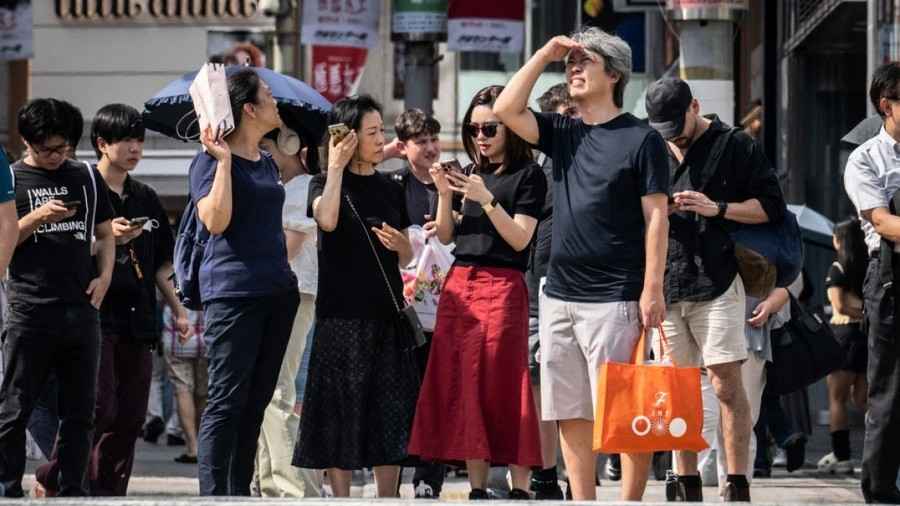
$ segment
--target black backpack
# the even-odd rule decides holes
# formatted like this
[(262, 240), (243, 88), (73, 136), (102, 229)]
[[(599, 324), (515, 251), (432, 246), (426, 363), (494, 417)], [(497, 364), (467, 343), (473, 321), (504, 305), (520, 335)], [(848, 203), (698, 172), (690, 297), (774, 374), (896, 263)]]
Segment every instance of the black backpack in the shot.
[(210, 235), (206, 228), (200, 220), (193, 200), (189, 195), (189, 201), (183, 213), (178, 229), (173, 258), (175, 279), (175, 291), (181, 302), (188, 310), (202, 310), (200, 291), (199, 275), (200, 267)]

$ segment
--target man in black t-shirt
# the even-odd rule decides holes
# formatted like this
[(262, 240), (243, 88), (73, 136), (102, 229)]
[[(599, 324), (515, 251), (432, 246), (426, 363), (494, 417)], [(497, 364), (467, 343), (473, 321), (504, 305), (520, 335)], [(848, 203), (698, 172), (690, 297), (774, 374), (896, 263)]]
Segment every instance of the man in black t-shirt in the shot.
[(114, 242), (110, 222), (112, 211), (103, 179), (90, 166), (66, 159), (74, 121), (71, 109), (56, 99), (36, 99), (25, 105), (18, 113), (18, 127), (27, 148), (26, 158), (14, 165), (17, 212), (19, 216), (19, 241), (9, 268), (9, 315), (4, 346), (5, 374), (0, 391), (0, 485), (6, 497), (21, 497), (24, 493), (21, 482), (25, 467), (25, 428), (32, 410), (49, 375), (54, 373), (59, 383), (59, 407), (60, 425), (57, 443), (60, 463), (59, 496), (80, 496), (88, 494), (84, 484), (94, 422), (94, 408), (99, 352), (99, 310), (110, 283), (114, 259)]
[[(663, 79), (651, 85), (647, 92), (646, 103), (650, 124), (670, 143), (673, 199), (670, 208), (669, 253), (665, 278), (666, 302), (669, 308), (663, 327), (668, 340), (664, 355), (680, 366), (705, 366), (721, 408), (722, 430), (728, 477), (722, 489), (724, 501), (750, 501), (748, 475), (752, 462), (749, 448), (754, 416), (758, 415), (762, 385), (759, 371), (764, 370), (763, 358), (748, 355), (748, 343), (745, 334), (745, 286), (739, 274), (735, 248), (729, 234), (741, 224), (781, 222), (787, 209), (775, 173), (752, 138), (742, 132), (737, 132), (714, 117), (699, 116), (699, 103), (693, 96), (687, 83), (679, 79)], [(695, 452), (676, 452), (680, 500), (702, 501), (702, 490)], [(747, 294), (764, 299), (774, 286), (763, 287), (755, 294), (753, 279), (747, 279)], [(767, 320), (766, 306), (762, 305), (753, 312), (755, 319)], [(749, 368), (747, 378), (742, 379), (742, 364)], [(747, 390), (758, 393), (748, 400)]]
[[(124, 104), (113, 104), (101, 108), (94, 117), (91, 140), (99, 160), (97, 170), (109, 187), (108, 196), (116, 217), (111, 222), (116, 244), (116, 260), (108, 294), (101, 308), (102, 345), (95, 412), (94, 448), (91, 454), (91, 469), (97, 470), (88, 477), (92, 496), (126, 496), (134, 454), (134, 446), (142, 427), (148, 401), (152, 368), (151, 350), (159, 341), (156, 292), (158, 288), (171, 308), (182, 336), (189, 332), (188, 315), (178, 300), (171, 281), (174, 238), (161, 202), (153, 189), (128, 176), (142, 158), (144, 130), (139, 111)], [(37, 480), (51, 496), (57, 489), (59, 459), (55, 451), (47, 463), (35, 472)]]
[[(407, 213), (411, 224), (422, 226), (428, 236), (433, 235), (435, 228), (434, 215), (437, 199), (437, 191), (429, 171), (434, 163), (440, 160), (440, 145), (439, 136), (441, 125), (433, 116), (428, 116), (419, 109), (410, 109), (399, 116), (394, 124), (397, 138), (392, 144), (394, 149), (385, 148), (386, 152), (396, 151), (397, 156), (407, 159), (408, 166), (391, 174), (391, 179), (401, 185), (405, 196)], [(413, 484), (416, 498), (438, 498), (441, 492), (447, 467), (440, 463), (418, 465), (413, 478)], [(431, 339), (429, 334), (428, 344), (420, 348), (419, 357), (422, 371), (427, 365)]]
[[(592, 449), (597, 377), (600, 366), (607, 361), (629, 362), (641, 333), (641, 325), (652, 329), (660, 324), (665, 314), (663, 284), (668, 228), (666, 207), (669, 178), (664, 140), (636, 117), (622, 112), (625, 88), (631, 73), (631, 48), (621, 39), (590, 26), (570, 37), (557, 36), (536, 52), (507, 85), (493, 109), (506, 126), (553, 159), (553, 211), (552, 244), (546, 284), (540, 296), (541, 382), (542, 419), (559, 421), (563, 453), (574, 500), (595, 500), (595, 460)], [(574, 119), (555, 113), (534, 113), (526, 107), (533, 85), (549, 63), (565, 59), (568, 90), (582, 118)], [(645, 490), (650, 454), (623, 455), (623, 500), (640, 500)]]

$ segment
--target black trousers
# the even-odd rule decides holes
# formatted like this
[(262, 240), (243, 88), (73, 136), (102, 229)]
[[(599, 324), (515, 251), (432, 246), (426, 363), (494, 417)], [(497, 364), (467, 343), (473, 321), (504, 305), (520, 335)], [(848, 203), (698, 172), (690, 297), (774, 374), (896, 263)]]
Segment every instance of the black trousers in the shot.
[(60, 473), (59, 496), (86, 496), (85, 476), (92, 444), (96, 388), (100, 346), (99, 319), (98, 312), (88, 305), (32, 305), (12, 302), (10, 306), (9, 319), (5, 329), (4, 352), (5, 375), (0, 390), (0, 483), (5, 497), (23, 497), (22, 480), (26, 465), (25, 432), (30, 416), (50, 374), (54, 373), (58, 381), (58, 408), (60, 420), (57, 444)]
[(216, 300), (205, 304), (204, 313), (206, 328), (204, 336), (208, 361), (208, 403), (201, 419), (198, 444), (200, 496), (249, 496), (258, 440), (265, 409), (272, 398), (300, 299), (298, 290), (288, 292), (260, 297)]
[(896, 324), (897, 300), (892, 287), (885, 288), (880, 277), (880, 260), (876, 258), (870, 261), (866, 277), (864, 293), (868, 331), (868, 407), (866, 417), (866, 429), (862, 465), (862, 491), (867, 503), (896, 493), (896, 482), (900, 465), (900, 389), (900, 341)]

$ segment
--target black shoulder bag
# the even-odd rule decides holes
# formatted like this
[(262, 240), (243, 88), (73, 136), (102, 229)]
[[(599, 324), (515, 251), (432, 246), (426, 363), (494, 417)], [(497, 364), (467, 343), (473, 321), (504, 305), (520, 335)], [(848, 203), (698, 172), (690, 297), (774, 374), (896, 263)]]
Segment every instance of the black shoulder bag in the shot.
[(782, 395), (791, 393), (811, 385), (840, 367), (844, 360), (844, 352), (835, 338), (832, 330), (828, 324), (824, 322), (818, 314), (810, 312), (803, 308), (794, 296), (790, 295), (790, 308), (791, 318), (783, 327), (771, 331), (772, 361), (766, 365), (767, 379), (766, 389), (775, 394)]
[(345, 193), (344, 196), (351, 210), (357, 221), (361, 226), (364, 234), (370, 244), (371, 250), (378, 265), (390, 297), (402, 322), (408, 326), (413, 340), (411, 348), (418, 348), (426, 344), (427, 341), (422, 324), (413, 306), (407, 304), (404, 299), (403, 307), (401, 307), (392, 288), (380, 258), (365, 223), (357, 211), (349, 195)]

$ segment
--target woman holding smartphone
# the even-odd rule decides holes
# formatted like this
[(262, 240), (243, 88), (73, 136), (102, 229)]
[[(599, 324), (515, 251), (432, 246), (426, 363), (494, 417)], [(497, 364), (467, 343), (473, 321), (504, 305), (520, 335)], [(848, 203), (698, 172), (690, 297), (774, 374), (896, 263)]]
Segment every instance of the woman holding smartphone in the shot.
[(419, 379), (409, 371), (405, 350), (412, 346), (399, 318), (397, 307), (403, 304), (399, 264), (408, 265), (414, 253), (405, 231), (410, 224), (402, 188), (375, 168), (382, 161), (385, 141), (380, 105), (368, 95), (340, 100), (334, 105), (332, 123), (343, 123), (350, 131), (338, 142), (338, 129), (331, 129), (327, 174), (318, 174), (310, 182), (308, 215), (315, 218), (319, 228), (319, 271), (315, 329), (300, 428), (293, 464), (301, 468), (327, 469), (334, 496), (349, 497), (351, 470), (373, 467), (379, 497), (397, 497), (399, 465), (405, 459)]
[(546, 180), (527, 143), (504, 126), (491, 109), (503, 86), (490, 86), (476, 93), (463, 119), (463, 145), (473, 164), (462, 173), (449, 166), (434, 165), (431, 172), (439, 193), (436, 235), (443, 244), (456, 243), (455, 262), (447, 276), (438, 310), (431, 352), (417, 407), (409, 453), (426, 460), (465, 462), (472, 490), (469, 499), (487, 499), (486, 482), (490, 465), (509, 465), (514, 486), (509, 499), (528, 499), (529, 468), (542, 466), (536, 409), (533, 402), (527, 364), (528, 298), (524, 275), (528, 262), (528, 253), (547, 190)]

